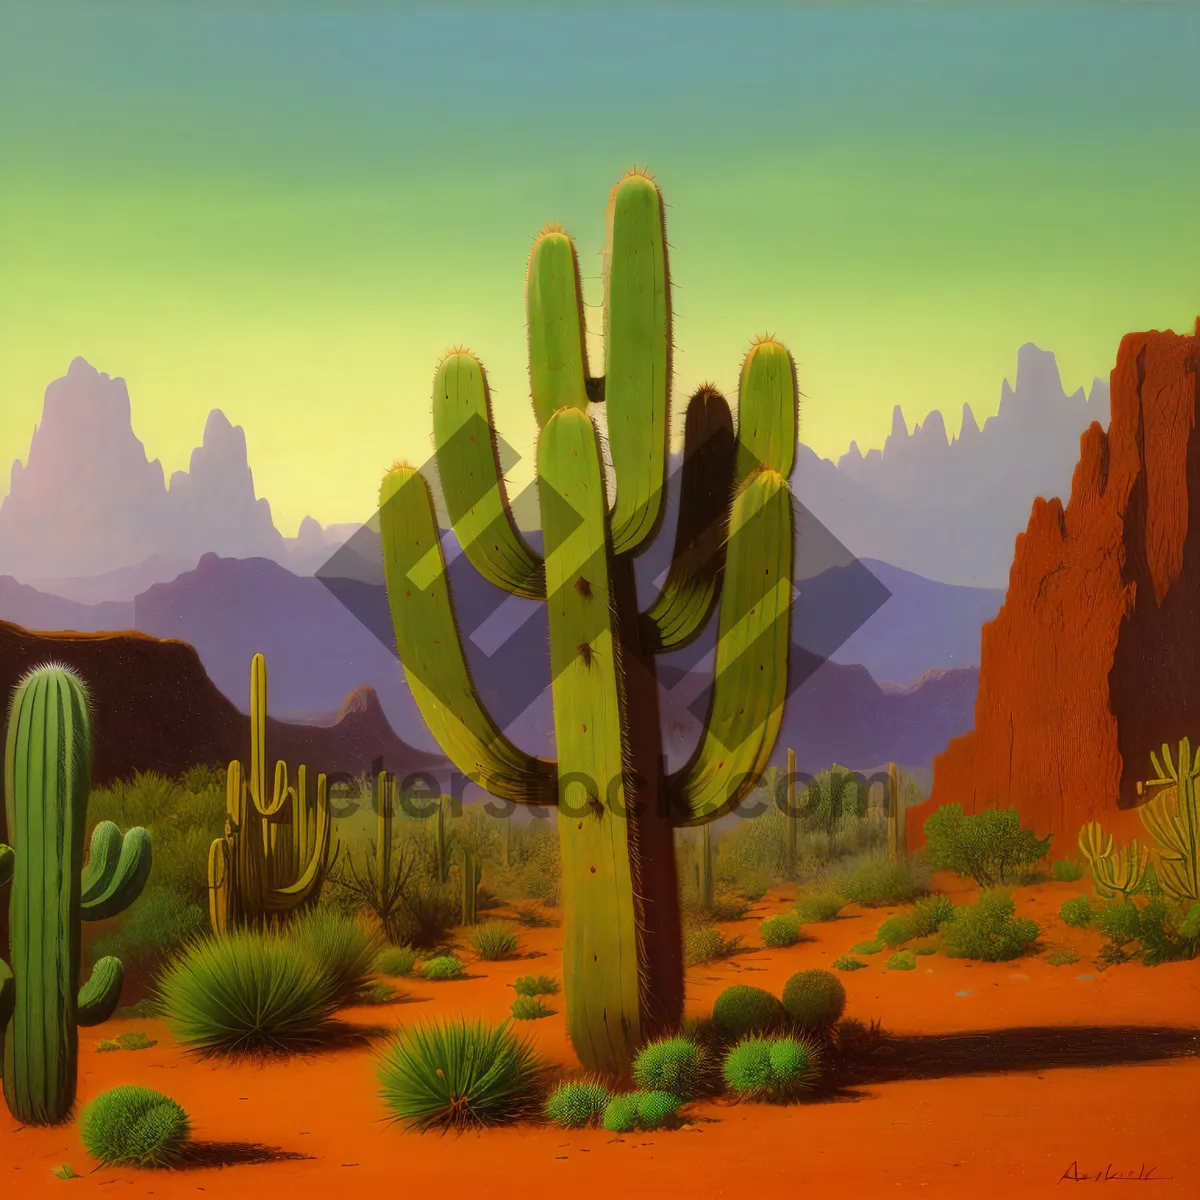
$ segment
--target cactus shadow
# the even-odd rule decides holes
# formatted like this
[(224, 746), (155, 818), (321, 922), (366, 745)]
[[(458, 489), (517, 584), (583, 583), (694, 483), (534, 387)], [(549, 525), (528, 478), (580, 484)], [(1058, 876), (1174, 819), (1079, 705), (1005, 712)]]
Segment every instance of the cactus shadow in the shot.
[(217, 1169), (235, 1166), (264, 1164), (274, 1162), (306, 1160), (312, 1160), (314, 1156), (251, 1142), (195, 1141), (187, 1146), (176, 1165), (179, 1169), (192, 1170)]

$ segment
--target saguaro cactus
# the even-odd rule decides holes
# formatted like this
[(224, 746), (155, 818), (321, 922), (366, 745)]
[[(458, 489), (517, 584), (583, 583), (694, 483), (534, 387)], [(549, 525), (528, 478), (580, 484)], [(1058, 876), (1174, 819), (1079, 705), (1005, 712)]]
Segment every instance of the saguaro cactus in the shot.
[(1173, 762), (1168, 745), (1162, 745), (1162, 762), (1152, 751), (1151, 758), (1156, 777), (1138, 785), (1138, 793), (1150, 797), (1140, 810), (1141, 821), (1157, 843), (1154, 856), (1155, 871), (1160, 885), (1167, 895), (1179, 901), (1200, 899), (1200, 822), (1198, 816), (1196, 781), (1200, 774), (1200, 755), (1193, 756), (1188, 738), (1184, 738), (1178, 743), (1177, 762)]
[(887, 801), (887, 840), (889, 859), (893, 862), (899, 862), (907, 859), (907, 838), (904, 801), (897, 764), (893, 762), (888, 767)]
[(1107, 898), (1128, 897), (1136, 893), (1143, 883), (1149, 859), (1149, 849), (1141, 846), (1135, 839), (1127, 847), (1114, 849), (1113, 836), (1105, 834), (1098, 822), (1089, 822), (1082, 827), (1078, 841), (1080, 849), (1091, 870), (1098, 894)]
[(28, 674), (16, 688), (10, 713), (5, 756), (6, 823), (14, 848), (0, 847), (0, 884), (11, 881), (10, 928), (11, 970), (0, 962), (0, 1031), (4, 1048), (4, 1095), (12, 1116), (27, 1124), (57, 1124), (69, 1119), (76, 1095), (78, 1026), (106, 1021), (119, 1002), (123, 973), (119, 959), (105, 958), (96, 963), (89, 981), (80, 989), (81, 921), (108, 919), (127, 908), (140, 894), (151, 871), (151, 835), (138, 827), (124, 835), (109, 821), (95, 826), (85, 867), (84, 840), (90, 782), (91, 744), (87, 692), (81, 680), (68, 668), (49, 664)]
[[(775, 742), (785, 696), (790, 615), (793, 520), (787, 478), (793, 466), (797, 431), (797, 387), (793, 359), (783, 345), (767, 336), (753, 343), (741, 366), (736, 439), (727, 401), (711, 386), (700, 387), (687, 405), (679, 511), (672, 563), (658, 597), (640, 610), (632, 566), (661, 525), (666, 479), (671, 381), (671, 306), (661, 195), (649, 176), (631, 172), (610, 193), (604, 260), (604, 377), (589, 374), (579, 272), (573, 242), (559, 227), (547, 226), (535, 240), (528, 266), (526, 295), (532, 404), (538, 424), (537, 473), (545, 557), (522, 538), (509, 509), (484, 368), (467, 350), (449, 353), (437, 368), (432, 405), (437, 467), (449, 517), (464, 554), (487, 580), (511, 594), (547, 601), (557, 763), (532, 756), (509, 741), (486, 711), (470, 678), (456, 621), (429, 486), (414, 468), (398, 463), (382, 481), (380, 514), (388, 592), (398, 649), (410, 687), (429, 727), (456, 766), (492, 794), (515, 803), (557, 804), (561, 844), (565, 996), (570, 1036), (585, 1067), (625, 1075), (640, 1043), (680, 1019), (683, 963), (672, 826), (701, 824), (735, 808), (754, 786)], [(714, 681), (702, 735), (690, 760), (668, 775), (664, 766), (654, 658), (691, 642), (706, 625), (719, 606)], [(602, 408), (615, 494), (611, 504), (594, 413)]]
[(215, 931), (223, 933), (235, 925), (259, 925), (268, 917), (290, 913), (317, 898), (329, 865), (331, 833), (326, 776), (318, 774), (315, 796), (309, 790), (306, 766), (298, 767), (295, 787), (289, 786), (287, 763), (276, 762), (271, 792), (266, 791), (266, 745), (267, 679), (264, 655), (256, 654), (251, 663), (250, 770), (247, 778), (239, 761), (230, 762), (227, 773), (227, 798), (225, 832), (210, 845), (208, 868), (210, 920)]
[(700, 867), (700, 879), (701, 901), (705, 911), (711, 911), (715, 903), (715, 893), (713, 863), (713, 849), (710, 823), (705, 823), (702, 827), (702, 833)]
[(482, 878), (482, 867), (472, 850), (464, 846), (461, 852), (462, 924), (466, 926), (477, 924), (478, 908), (478, 893)]
[(796, 760), (794, 750), (789, 747), (787, 751), (786, 810), (785, 815), (786, 823), (786, 852), (789, 871), (794, 873), (797, 865), (799, 834), (799, 815), (796, 804)]

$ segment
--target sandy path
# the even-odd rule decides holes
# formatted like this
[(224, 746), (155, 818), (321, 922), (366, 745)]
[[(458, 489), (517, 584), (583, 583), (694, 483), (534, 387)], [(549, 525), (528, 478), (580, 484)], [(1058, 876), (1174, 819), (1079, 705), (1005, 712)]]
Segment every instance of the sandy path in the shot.
[[(864, 1081), (836, 1100), (786, 1108), (719, 1102), (693, 1103), (686, 1129), (620, 1138), (596, 1130), (573, 1134), (529, 1126), (458, 1137), (408, 1134), (389, 1124), (376, 1092), (373, 1049), (361, 1046), (265, 1067), (196, 1065), (172, 1045), (164, 1028), (154, 1021), (116, 1022), (82, 1032), (80, 1102), (117, 1083), (138, 1083), (168, 1092), (189, 1110), (197, 1135), (226, 1166), (170, 1172), (93, 1171), (74, 1128), (21, 1129), (0, 1109), (0, 1197), (61, 1196), (52, 1168), (67, 1162), (83, 1176), (69, 1187), (110, 1196), (315, 1197), (434, 1190), (444, 1196), (571, 1194), (585, 1197), (659, 1193), (704, 1197), (820, 1195), (1006, 1197), (1070, 1194), (1084, 1176), (1150, 1173), (1154, 1197), (1200, 1195), (1200, 1153), (1193, 1130), (1200, 1111), (1200, 1058), (1156, 1059), (1155, 1039), (1165, 1037), (1178, 1053), (1190, 1044), (1187, 1033), (1156, 1034), (1152, 1027), (1200, 1029), (1200, 961), (1149, 968), (1130, 963), (1101, 973), (1093, 962), (1099, 938), (1062, 927), (1055, 915), (1061, 900), (1082, 890), (1079, 884), (1017, 889), (1018, 911), (1038, 918), (1047, 944), (1073, 946), (1081, 962), (1055, 969), (1039, 958), (987, 966), (928, 956), (911, 972), (883, 972), (884, 954), (867, 959), (871, 968), (845, 976), (851, 1017), (880, 1018), (891, 1033), (919, 1036), (994, 1029), (995, 1036), (956, 1055), (946, 1038), (913, 1044), (913, 1060), (928, 1078)], [(506, 1015), (518, 974), (559, 972), (560, 930), (521, 930), (524, 960), (472, 966), (472, 979), (443, 985), (404, 980), (406, 1002), (346, 1013), (351, 1022), (392, 1026), (458, 1011), (497, 1020)], [(689, 972), (689, 1012), (706, 1014), (718, 990), (736, 980), (776, 990), (795, 969), (824, 965), (873, 932), (888, 911), (850, 909), (844, 919), (811, 928), (814, 939), (785, 950), (765, 950)], [(556, 1063), (574, 1064), (561, 1015), (521, 1025)], [(124, 1028), (139, 1028), (160, 1040), (150, 1051), (100, 1054), (94, 1045)], [(730, 929), (757, 946), (757, 918), (787, 906), (775, 897)], [(1038, 1039), (1008, 1031), (1024, 1026), (1071, 1027)], [(971, 898), (960, 882), (938, 878), (959, 903)], [(1064, 1050), (1080, 1065), (1056, 1065)], [(1128, 1192), (1113, 1177), (1099, 1185)], [(1013, 1073), (992, 1073), (1006, 1061)]]

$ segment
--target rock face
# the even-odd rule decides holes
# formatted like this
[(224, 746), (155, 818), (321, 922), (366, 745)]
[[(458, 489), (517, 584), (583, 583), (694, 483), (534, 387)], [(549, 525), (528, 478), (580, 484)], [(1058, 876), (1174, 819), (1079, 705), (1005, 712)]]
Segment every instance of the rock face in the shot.
[(1112, 417), (1107, 433), (1095, 422), (1084, 433), (1066, 510), (1058, 499), (1036, 499), (1026, 532), (1018, 537), (1006, 600), (996, 619), (984, 626), (974, 731), (954, 740), (936, 760), (930, 801), (909, 813), (909, 844), (920, 844), (923, 819), (940, 804), (958, 801), (969, 811), (1013, 805), (1040, 834), (1053, 833), (1055, 854), (1074, 854), (1079, 827), (1094, 818), (1118, 836), (1138, 835), (1136, 782), (1150, 775), (1150, 751), (1185, 736), (1200, 740), (1200, 430), (1200, 337), (1153, 331), (1124, 337), (1112, 377)]

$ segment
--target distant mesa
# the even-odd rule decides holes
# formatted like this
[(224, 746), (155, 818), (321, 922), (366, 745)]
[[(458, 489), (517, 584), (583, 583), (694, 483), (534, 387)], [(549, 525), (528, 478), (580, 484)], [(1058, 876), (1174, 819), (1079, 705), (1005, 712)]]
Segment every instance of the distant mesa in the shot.
[(1185, 737), (1200, 740), (1200, 437), (1200, 338), (1165, 332), (1129, 334), (1122, 340), (1112, 380), (1112, 421), (1107, 431), (1096, 421), (1083, 433), (1068, 502), (1037, 498), (1017, 544), (1008, 591), (997, 618), (983, 627), (981, 665), (973, 731), (953, 741), (936, 760), (931, 800), (910, 814), (909, 844), (919, 844), (923, 819), (935, 806), (956, 800), (970, 812), (993, 806), (1015, 806), (1040, 835), (1054, 834), (1056, 856), (1072, 855), (1081, 824), (1094, 819), (1115, 835), (1142, 837), (1136, 783), (1151, 774), (1150, 752)]

